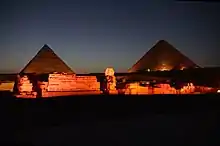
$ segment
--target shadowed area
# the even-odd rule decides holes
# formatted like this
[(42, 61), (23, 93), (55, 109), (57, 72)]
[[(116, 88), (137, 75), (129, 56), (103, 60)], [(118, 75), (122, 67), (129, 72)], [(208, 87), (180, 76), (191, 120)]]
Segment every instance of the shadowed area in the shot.
[(214, 141), (219, 133), (218, 107), (217, 96), (203, 96), (199, 95), (194, 97), (192, 96), (162, 95), (160, 96), (140, 96), (140, 98), (133, 96), (83, 96), (65, 97), (45, 99), (16, 99), (2, 98), (1, 106), (1, 133), (3, 137), (0, 142), (16, 143), (21, 144), (48, 145), (89, 145), (93, 144), (100, 145), (145, 145), (149, 144), (156, 145), (166, 144), (179, 145), (197, 144), (202, 145), (212, 145)]

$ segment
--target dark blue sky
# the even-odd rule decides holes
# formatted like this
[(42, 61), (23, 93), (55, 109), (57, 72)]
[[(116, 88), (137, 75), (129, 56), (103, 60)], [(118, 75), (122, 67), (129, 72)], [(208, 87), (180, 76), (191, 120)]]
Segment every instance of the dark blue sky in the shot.
[(159, 2), (159, 0), (80, 0), (76, 1), (72, 0), (14, 0), (0, 0), (0, 71), (20, 71), (45, 43), (50, 45), (55, 52), (75, 71), (79, 73), (85, 72), (103, 72), (106, 67), (113, 66), (117, 72), (124, 71), (130, 67), (152, 47), (158, 40), (162, 39), (166, 40), (198, 64), (202, 66), (213, 66), (220, 65), (218, 57), (220, 55), (218, 49), (220, 45), (218, 41), (220, 37), (219, 23), (220, 13), (220, 3), (192, 3), (180, 2), (169, 0)]

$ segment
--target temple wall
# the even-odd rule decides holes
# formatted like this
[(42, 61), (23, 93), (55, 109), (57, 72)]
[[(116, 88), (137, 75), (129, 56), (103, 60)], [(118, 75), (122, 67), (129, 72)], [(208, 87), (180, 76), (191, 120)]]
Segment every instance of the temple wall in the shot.
[(96, 76), (81, 76), (69, 75), (51, 74), (49, 78), (48, 85), (48, 91), (70, 91), (87, 90), (100, 90), (100, 82), (97, 82), (97, 80)]
[(195, 92), (195, 87), (191, 84), (189, 84), (185, 86), (179, 90), (174, 89), (176, 88), (170, 87), (170, 85), (168, 84), (158, 84), (157, 87), (144, 87), (139, 85), (139, 83), (130, 83), (132, 84), (128, 84), (125, 94), (137, 95), (154, 94), (189, 94)]
[[(49, 82), (43, 82), (37, 81), (37, 86), (41, 89), (42, 93), (42, 97), (64, 96), (72, 95), (91, 94), (95, 94), (99, 93), (100, 95), (100, 82), (97, 82), (97, 80), (96, 76), (77, 76), (74, 74), (49, 74), (48, 81)], [(26, 97), (27, 98), (36, 98), (37, 91), (33, 91), (37, 88), (33, 88), (33, 84), (30, 81), (27, 76), (18, 79), (19, 81), (18, 86), (19, 94)], [(16, 96), (19, 97), (21, 97), (20, 96)]]
[[(76, 90), (76, 76), (73, 74), (69, 75), (59, 74), (49, 74), (48, 81), (48, 82), (47, 91), (72, 91)], [(46, 82), (45, 84), (46, 84), (47, 84)], [(47, 86), (45, 85), (43, 85), (45, 86)]]
[(140, 86), (139, 83), (132, 83), (127, 85), (127, 90), (126, 88), (125, 94), (137, 95), (140, 94), (150, 94), (149, 88), (147, 87)]
[(204, 86), (196, 86), (195, 88), (196, 92), (205, 93), (213, 92), (214, 88), (212, 88)]
[(76, 76), (76, 90), (100, 90), (100, 82), (97, 82), (97, 80), (96, 76)]

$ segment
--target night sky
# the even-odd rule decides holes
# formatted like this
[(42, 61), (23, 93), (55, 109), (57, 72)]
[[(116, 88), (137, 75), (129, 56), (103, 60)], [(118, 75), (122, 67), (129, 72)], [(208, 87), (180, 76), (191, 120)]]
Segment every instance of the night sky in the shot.
[(216, 66), (220, 65), (218, 48), (220, 47), (218, 40), (220, 37), (220, 20), (220, 3), (196, 2), (180, 2), (169, 0), (163, 1), (149, 0), (68, 0), (11, 0), (0, 0), (0, 72), (17, 72), (21, 70), (39, 50), (44, 44), (48, 44), (55, 52), (59, 56), (77, 73), (94, 72), (103, 72), (106, 67), (113, 66), (117, 72), (125, 71), (129, 68), (151, 48), (158, 40), (162, 39), (166, 40), (199, 65), (204, 66)]

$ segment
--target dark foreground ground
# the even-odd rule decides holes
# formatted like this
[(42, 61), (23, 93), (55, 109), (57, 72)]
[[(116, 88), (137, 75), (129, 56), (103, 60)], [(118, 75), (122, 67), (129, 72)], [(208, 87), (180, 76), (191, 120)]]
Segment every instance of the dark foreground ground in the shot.
[(107, 146), (126, 145), (142, 146), (151, 145), (187, 145), (191, 144), (200, 146), (205, 145), (209, 146), (214, 145), (219, 145), (220, 125), (219, 117), (220, 96), (214, 95), (202, 95), (190, 96), (184, 95), (180, 96), (176, 95), (139, 96), (85, 96), (30, 100), (26, 99), (14, 99), (6, 94), (2, 94), (0, 104), (1, 125), (0, 130), (1, 137), (0, 142), (1, 145), (11, 144), (24, 145), (58, 145), (62, 146), (73, 145), (97, 145)]

